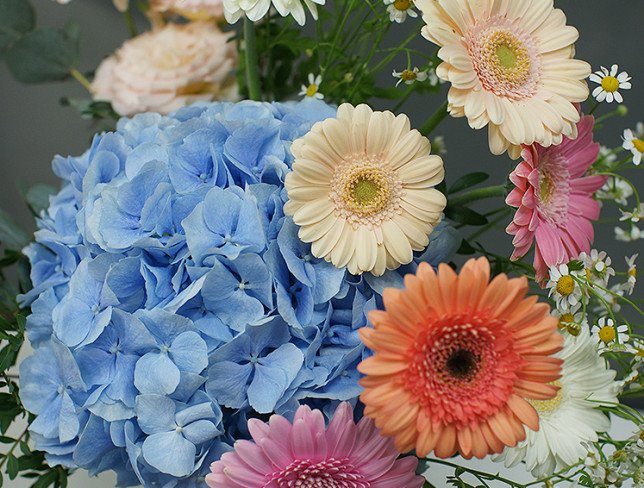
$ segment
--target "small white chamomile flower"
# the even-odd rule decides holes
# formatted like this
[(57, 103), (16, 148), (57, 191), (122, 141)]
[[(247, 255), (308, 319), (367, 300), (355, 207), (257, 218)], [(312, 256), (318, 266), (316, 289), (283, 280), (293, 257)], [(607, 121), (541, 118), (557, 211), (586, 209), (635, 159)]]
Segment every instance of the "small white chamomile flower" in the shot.
[(630, 296), (633, 292), (637, 281), (637, 267), (635, 262), (638, 256), (638, 253), (630, 257), (624, 257), (628, 267), (627, 274), (627, 281), (624, 285), (624, 289)]
[(611, 318), (601, 317), (597, 324), (592, 327), (591, 331), (593, 339), (598, 346), (598, 350), (602, 352), (619, 349), (625, 349), (625, 346), (629, 339), (628, 333), (629, 329), (627, 325), (623, 325), (615, 326), (614, 322)]
[(630, 230), (625, 230), (619, 227), (614, 227), (615, 236), (615, 240), (623, 242), (632, 242), (640, 239), (644, 239), (644, 232), (634, 225), (631, 225)]
[(388, 6), (387, 11), (389, 14), (391, 22), (402, 23), (406, 20), (407, 16), (413, 18), (417, 18), (418, 16), (417, 12), (413, 9), (414, 5), (412, 0), (384, 0), (384, 4)]
[(608, 200), (624, 206), (628, 204), (628, 200), (633, 194), (633, 190), (630, 184), (622, 178), (616, 177), (610, 177), (604, 185), (596, 194), (596, 198), (600, 200)]
[(630, 212), (626, 212), (620, 209), (622, 215), (619, 220), (624, 221), (629, 220), (634, 223), (638, 223), (644, 216), (644, 204), (640, 204), (639, 208), (635, 208)]
[(422, 82), (428, 79), (428, 70), (420, 71), (418, 67), (414, 67), (413, 70), (406, 69), (400, 72), (394, 70), (391, 75), (395, 78), (398, 78), (397, 87), (402, 81), (407, 85), (411, 85), (417, 81)]
[(623, 134), (623, 148), (631, 152), (633, 156), (633, 164), (638, 165), (641, 163), (644, 152), (644, 124), (638, 123), (636, 131), (634, 132), (630, 129), (626, 129)]
[(316, 76), (312, 73), (309, 73), (308, 78), (308, 85), (301, 85), (301, 90), (299, 93), (300, 96), (303, 96), (322, 100), (325, 96), (318, 90), (322, 82), (322, 78), (320, 74)]
[(590, 75), (589, 79), (594, 82), (599, 84), (591, 94), (595, 97), (597, 101), (611, 103), (616, 100), (619, 104), (623, 102), (623, 98), (618, 89), (627, 90), (631, 88), (630, 77), (627, 72), (622, 72), (618, 74), (618, 64), (611, 67), (610, 71), (602, 66), (600, 70)]
[(593, 249), (589, 254), (582, 252), (579, 257), (583, 264), (584, 264), (586, 277), (589, 283), (598, 283), (603, 285), (607, 284), (611, 276), (615, 276), (615, 272), (611, 266), (611, 259), (606, 252)]
[(546, 287), (550, 289), (549, 296), (556, 301), (558, 310), (563, 311), (567, 311), (576, 306), (582, 300), (583, 292), (579, 284), (576, 280), (578, 276), (575, 272), (571, 272), (567, 264), (561, 264), (563, 265), (550, 267), (549, 276), (549, 280)]

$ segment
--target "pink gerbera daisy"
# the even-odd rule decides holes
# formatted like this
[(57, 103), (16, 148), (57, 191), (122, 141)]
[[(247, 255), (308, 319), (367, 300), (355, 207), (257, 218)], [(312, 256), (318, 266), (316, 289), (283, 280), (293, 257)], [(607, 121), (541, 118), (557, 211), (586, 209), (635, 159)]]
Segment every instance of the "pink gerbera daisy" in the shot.
[(371, 419), (365, 417), (356, 425), (353, 419), (353, 411), (349, 403), (341, 403), (327, 429), (322, 412), (302, 405), (297, 411), (292, 424), (282, 416), (273, 415), (267, 424), (252, 418), (248, 423), (250, 434), (255, 442), (242, 440), (235, 443), (235, 450), (226, 454), (211, 466), (212, 473), (206, 477), (206, 483), (213, 488), (383, 488), (421, 488), (425, 480), (415, 474), (418, 460), (414, 456), (398, 459), (399, 454), (392, 439), (382, 437)]
[(599, 203), (593, 199), (593, 195), (606, 182), (606, 177), (597, 175), (586, 175), (587, 170), (596, 161), (600, 145), (593, 140), (594, 117), (583, 116), (577, 126), (579, 136), (573, 140), (565, 137), (560, 145), (545, 148), (537, 144), (523, 147), (522, 155), (524, 159), (511, 174), (510, 178), (516, 187), (507, 197), (506, 204), (518, 208), (511, 224), (506, 229), (509, 234), (514, 235), (513, 243), (515, 248), (511, 258), (516, 260), (525, 255), (535, 240), (534, 266), (537, 280), (541, 281), (547, 276), (548, 268), (578, 258), (581, 252), (588, 252), (595, 235), (591, 221), (598, 219), (600, 211)]

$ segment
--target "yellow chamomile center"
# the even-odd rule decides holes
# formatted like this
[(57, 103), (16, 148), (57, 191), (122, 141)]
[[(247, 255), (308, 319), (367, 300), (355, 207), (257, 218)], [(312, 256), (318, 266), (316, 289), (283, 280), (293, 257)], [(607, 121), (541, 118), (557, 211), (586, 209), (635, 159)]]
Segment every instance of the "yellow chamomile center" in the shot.
[(561, 330), (566, 330), (570, 335), (574, 336), (578, 336), (581, 331), (581, 328), (579, 324), (575, 323), (575, 318), (573, 314), (569, 313), (565, 313), (560, 316), (558, 327)]
[(637, 138), (636, 138), (632, 140), (632, 142), (636, 150), (641, 153), (644, 153), (644, 140)]
[(405, 81), (413, 81), (417, 78), (417, 74), (413, 71), (412, 70), (404, 69), (400, 75), (401, 79)]
[(337, 168), (331, 183), (330, 199), (335, 205), (337, 215), (346, 219), (355, 227), (362, 225), (378, 225), (384, 220), (392, 217), (400, 207), (400, 197), (402, 193), (402, 186), (395, 173), (381, 162), (368, 156), (363, 156), (351, 161), (346, 161)]
[(393, 4), (395, 9), (400, 11), (404, 11), (408, 10), (411, 6), (411, 0), (395, 0)]
[(557, 380), (549, 384), (559, 387), (556, 395), (552, 399), (544, 400), (536, 400), (528, 399), (528, 401), (535, 409), (541, 415), (551, 413), (558, 409), (563, 399), (563, 389), (560, 381)]
[(637, 276), (637, 271), (636, 267), (632, 267), (634, 268), (630, 268), (627, 273), (629, 277), (636, 278)]
[(575, 287), (575, 283), (572, 277), (568, 275), (566, 275), (559, 278), (556, 285), (556, 290), (560, 295), (564, 296), (568, 296), (573, 293)]
[(619, 88), (619, 84), (620, 84), (616, 77), (612, 76), (607, 76), (602, 79), (601, 85), (604, 90), (604, 91), (614, 93), (612, 92), (616, 92)]
[(309, 85), (306, 91), (306, 96), (311, 97), (312, 97), (316, 94), (318, 90), (318, 86), (316, 84), (313, 84)]
[(599, 339), (605, 343), (608, 343), (616, 339), (616, 332), (614, 327), (610, 326), (603, 326), (599, 331)]

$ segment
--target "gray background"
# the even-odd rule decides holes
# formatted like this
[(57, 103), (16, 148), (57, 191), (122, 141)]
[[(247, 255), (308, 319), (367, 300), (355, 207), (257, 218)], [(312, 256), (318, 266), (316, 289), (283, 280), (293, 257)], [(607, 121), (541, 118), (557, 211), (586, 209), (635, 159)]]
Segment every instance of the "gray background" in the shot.
[[(79, 154), (87, 148), (96, 127), (80, 118), (69, 108), (61, 107), (58, 102), (61, 96), (86, 97), (85, 91), (75, 81), (41, 86), (22, 86), (12, 79), (4, 66), (0, 64), (0, 207), (10, 212), (27, 229), (33, 230), (33, 223), (15, 184), (58, 183), (50, 168), (50, 162), (54, 154)], [(620, 137), (624, 128), (631, 127), (644, 118), (641, 113), (644, 97), (644, 58), (641, 54), (641, 22), (644, 17), (644, 0), (557, 0), (556, 5), (565, 10), (570, 23), (580, 30), (581, 38), (577, 45), (578, 57), (589, 61), (593, 66), (618, 64), (633, 76), (634, 89), (623, 93), (630, 113), (626, 118), (612, 120), (601, 132), (601, 143), (613, 147), (621, 143)], [(34, 0), (39, 16), (39, 25), (63, 26), (69, 19), (79, 20), (83, 34), (83, 70), (92, 70), (103, 57), (111, 53), (127, 35), (125, 25), (109, 0), (76, 0), (66, 6), (60, 6), (52, 0)], [(436, 133), (445, 135), (448, 149), (445, 159), (448, 181), (452, 182), (461, 175), (473, 171), (485, 171), (493, 175), (489, 184), (501, 184), (514, 165), (507, 157), (494, 157), (488, 152), (486, 131), (471, 131), (464, 119), (447, 118)], [(622, 257), (643, 250), (642, 241), (626, 244), (616, 242), (613, 237), (613, 224), (596, 226), (597, 237), (595, 247), (609, 251), (621, 267)], [(417, 128), (441, 103), (441, 97), (425, 98), (412, 98), (403, 109), (411, 118)], [(84, 473), (77, 473), (72, 479), (71, 488), (89, 487), (114, 487), (114, 478), (108, 474), (90, 482)], [(486, 245), (503, 254), (507, 254), (511, 248), (511, 238), (501, 238), (497, 230), (494, 239), (488, 238)], [(411, 23), (393, 27), (394, 36), (407, 37)], [(642, 170), (630, 174), (640, 191), (644, 193)], [(429, 50), (433, 47), (419, 38), (414, 47)], [(30, 484), (23, 481), (8, 481), (8, 487), (25, 487)], [(517, 480), (528, 479), (519, 467), (512, 476)], [(388, 72), (383, 75), (382, 83), (394, 83)], [(479, 468), (493, 470), (500, 466), (483, 463)], [(392, 68), (400, 68), (406, 61), (402, 56)], [(440, 480), (439, 470), (433, 470), (432, 480)], [(604, 106), (598, 110), (599, 115), (613, 108)], [(373, 102), (377, 108), (387, 107), (386, 103)], [(618, 426), (620, 436), (630, 434)], [(601, 216), (610, 218), (615, 213), (610, 211)]]

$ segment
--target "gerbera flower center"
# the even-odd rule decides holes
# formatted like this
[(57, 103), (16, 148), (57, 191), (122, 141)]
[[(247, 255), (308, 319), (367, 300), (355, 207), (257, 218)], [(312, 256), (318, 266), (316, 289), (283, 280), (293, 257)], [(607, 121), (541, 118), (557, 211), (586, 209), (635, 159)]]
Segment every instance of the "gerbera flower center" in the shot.
[(467, 48), (473, 63), (473, 67), (484, 89), (500, 96), (516, 100), (520, 100), (532, 96), (536, 92), (539, 73), (539, 58), (532, 38), (512, 22), (500, 17), (494, 17), (474, 26), (466, 37)]
[(479, 358), (472, 351), (465, 349), (459, 349), (452, 353), (447, 360), (445, 365), (448, 372), (458, 379), (467, 379), (473, 377), (478, 370), (478, 366)]
[(408, 10), (411, 6), (411, 0), (395, 0), (393, 4), (395, 9), (400, 11), (404, 11)]
[(370, 482), (346, 459), (331, 459), (319, 462), (314, 462), (308, 459), (296, 460), (279, 472), (271, 475), (264, 487), (273, 486), (283, 488), (370, 488)]
[(601, 84), (601, 85), (604, 90), (604, 91), (612, 93), (616, 92), (619, 88), (620, 83), (619, 82), (617, 78), (613, 76), (607, 76), (602, 79)]
[(539, 164), (538, 197), (538, 207), (542, 216), (551, 222), (558, 225), (565, 223), (568, 212), (568, 206), (570, 190), (569, 176), (570, 176), (566, 159), (555, 155), (548, 154), (544, 154)]
[(599, 337), (602, 342), (607, 343), (611, 342), (611, 341), (615, 340), (616, 336), (616, 332), (614, 327), (610, 326), (606, 325), (608, 326), (603, 326), (599, 331)]
[(644, 153), (644, 140), (638, 138), (634, 138), (632, 141), (633, 144), (636, 150), (641, 153)]
[(378, 225), (383, 221), (389, 219), (399, 210), (402, 191), (402, 185), (396, 174), (383, 163), (370, 157), (366, 156), (344, 163), (337, 168), (331, 183), (331, 190), (329, 197), (334, 204), (338, 215), (345, 218), (356, 227), (360, 225)]
[(556, 290), (560, 295), (564, 296), (568, 296), (572, 294), (575, 287), (575, 283), (573, 278), (568, 275), (564, 275), (559, 278), (556, 285)]
[(558, 379), (556, 381), (549, 383), (555, 386), (559, 387), (559, 388), (554, 398), (546, 400), (538, 400), (528, 399), (528, 401), (535, 409), (541, 415), (551, 413), (557, 410), (563, 399), (563, 388), (561, 383)]
[(318, 88), (316, 84), (312, 84), (308, 86), (306, 92), (306, 96), (311, 97), (312, 97), (317, 93), (318, 89)]

